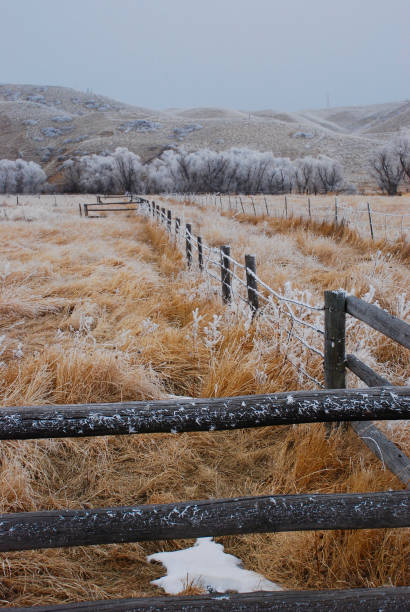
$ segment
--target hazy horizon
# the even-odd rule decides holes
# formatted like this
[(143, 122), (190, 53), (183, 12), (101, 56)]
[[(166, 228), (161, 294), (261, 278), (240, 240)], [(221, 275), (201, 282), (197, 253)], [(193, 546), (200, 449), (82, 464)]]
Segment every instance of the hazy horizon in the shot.
[(253, 0), (251, 8), (246, 0), (203, 1), (175, 0), (72, 0), (69, 5), (49, 0), (0, 0), (2, 11), (1, 57), (7, 57), (0, 74), (3, 83), (62, 86), (107, 96), (128, 104), (162, 110), (170, 108), (221, 107), (250, 111), (268, 109), (283, 111), (380, 104), (407, 100), (410, 96), (410, 43), (408, 28), (410, 21), (410, 3), (406, 0), (392, 0), (388, 6), (381, 0), (345, 0), (343, 4), (320, 0), (288, 0), (286, 5), (270, 0)]

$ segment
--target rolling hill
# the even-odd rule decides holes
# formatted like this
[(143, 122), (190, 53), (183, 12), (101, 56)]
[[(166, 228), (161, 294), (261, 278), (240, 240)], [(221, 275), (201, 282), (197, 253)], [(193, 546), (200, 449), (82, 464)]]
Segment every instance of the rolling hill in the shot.
[(373, 149), (401, 130), (410, 131), (410, 100), (377, 105), (291, 112), (277, 112), (273, 110), (245, 111), (217, 108), (168, 109), (160, 111), (125, 104), (109, 98), (64, 87), (2, 84), (0, 88), (0, 158), (33, 160), (41, 164), (49, 176), (55, 175), (62, 162), (72, 157), (114, 149), (118, 146), (124, 146), (139, 154), (144, 161), (150, 160), (171, 146), (183, 146), (189, 150), (206, 147), (219, 150), (235, 147), (247, 147), (260, 150), (271, 150), (275, 155), (293, 158), (308, 155), (327, 155), (340, 161), (344, 167), (347, 180), (360, 186), (369, 184), (368, 161)]

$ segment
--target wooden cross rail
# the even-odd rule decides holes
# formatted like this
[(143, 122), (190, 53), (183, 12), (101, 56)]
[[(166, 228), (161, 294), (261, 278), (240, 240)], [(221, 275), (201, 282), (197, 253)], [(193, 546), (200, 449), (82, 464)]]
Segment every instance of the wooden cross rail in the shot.
[(407, 490), (369, 493), (271, 495), (215, 500), (211, 499), (173, 503), (76, 510), (57, 510), (9, 514), (0, 514), (0, 552), (102, 544), (192, 538), (253, 533), (317, 530), (397, 528), (410, 526), (410, 495)]
[[(390, 382), (378, 374), (355, 356), (350, 354), (345, 355), (346, 313), (359, 319), (406, 347), (410, 349), (410, 326), (405, 322), (391, 315), (378, 307), (353, 296), (347, 296), (341, 291), (325, 291), (325, 346), (324, 357), (325, 379), (326, 386), (332, 388), (346, 388), (346, 367), (350, 370), (371, 388), (377, 386), (392, 387)], [(374, 425), (357, 421), (350, 424), (353, 429), (366, 445), (383, 463), (388, 469), (398, 477), (405, 486), (410, 487), (410, 459)]]
[(134, 208), (91, 208), (90, 210), (89, 206), (97, 206), (95, 205), (87, 205), (88, 211), (89, 212), (108, 212), (127, 211), (135, 211), (138, 209)]
[(271, 612), (295, 612), (299, 611), (318, 612), (351, 612), (355, 611), (366, 612), (406, 612), (410, 595), (410, 587), (381, 587), (379, 588), (366, 588), (330, 590), (280, 591), (269, 592), (233, 593), (224, 594), (214, 593), (195, 596), (182, 596), (172, 597), (166, 596), (143, 598), (91, 601), (85, 602), (24, 608), (1, 608), (10, 612), (93, 612), (97, 610), (103, 612), (160, 612), (164, 611), (175, 612), (197, 612), (201, 611), (244, 612), (248, 611)]
[(410, 387), (378, 387), (380, 388), (303, 391), (223, 398), (209, 398), (92, 404), (6, 407), (0, 411), (0, 439), (30, 439), (152, 433), (173, 433), (197, 431), (230, 430), (244, 428), (301, 423), (408, 419), (410, 415)]
[(410, 349), (410, 325), (388, 313), (375, 305), (368, 303), (354, 296), (346, 296), (345, 300), (346, 306), (346, 312), (352, 316), (366, 323), (375, 329), (409, 349)]

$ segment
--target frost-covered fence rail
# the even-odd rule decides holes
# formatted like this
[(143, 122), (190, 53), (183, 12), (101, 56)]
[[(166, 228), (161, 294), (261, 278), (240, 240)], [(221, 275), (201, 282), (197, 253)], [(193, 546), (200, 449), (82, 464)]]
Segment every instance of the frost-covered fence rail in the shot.
[[(98, 195), (96, 203), (86, 203), (82, 204), (85, 217), (92, 218), (100, 218), (95, 215), (90, 216), (89, 212), (108, 212), (131, 211), (137, 210), (137, 206), (131, 207), (129, 205), (147, 204), (149, 201), (139, 196), (133, 196), (132, 194), (128, 196), (121, 195), (117, 196), (109, 196), (109, 201), (105, 201), (105, 197)], [(81, 204), (79, 204), (79, 208), (80, 216), (82, 216)], [(123, 209), (119, 207), (123, 205)]]
[(262, 395), (218, 398), (209, 398), (92, 404), (7, 407), (0, 410), (0, 439), (29, 439), (96, 436), (101, 435), (174, 433), (200, 431), (229, 430), (277, 425), (319, 422), (360, 421), (410, 419), (410, 387), (377, 387), (379, 388), (300, 391)]
[(293, 612), (297, 611), (344, 612), (355, 610), (362, 612), (398, 612), (407, 610), (407, 606), (410, 595), (410, 587), (381, 587), (372, 589), (366, 588), (342, 590), (259, 592), (240, 594), (233, 593), (227, 594), (210, 594), (195, 596), (161, 597), (93, 601), (61, 605), (56, 605), (27, 608), (3, 608), (15, 612), (61, 612), (66, 611), (89, 612), (93, 611), (128, 612), (133, 611), (160, 612), (164, 610), (182, 612), (197, 612), (206, 610), (235, 612), (254, 611)]
[(180, 539), (253, 533), (316, 530), (398, 528), (410, 526), (410, 495), (406, 490), (369, 493), (275, 495), (226, 499), (209, 499), (175, 503), (74, 510), (58, 510), (9, 514), (0, 514), (0, 552), (48, 548), (172, 539)]
[[(328, 388), (346, 388), (346, 368), (350, 369), (357, 377), (370, 387), (379, 386), (392, 387), (391, 383), (381, 376), (355, 356), (345, 353), (346, 333), (346, 313), (362, 321), (410, 350), (410, 325), (383, 310), (356, 297), (347, 295), (342, 291), (325, 291), (325, 344), (324, 357), (325, 383)], [(351, 426), (365, 444), (406, 486), (410, 486), (410, 459), (372, 423), (352, 422)]]

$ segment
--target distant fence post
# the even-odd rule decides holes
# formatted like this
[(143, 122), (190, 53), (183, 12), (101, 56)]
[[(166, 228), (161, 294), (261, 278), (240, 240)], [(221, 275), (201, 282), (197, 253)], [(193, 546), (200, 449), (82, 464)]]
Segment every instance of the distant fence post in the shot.
[(88, 204), (84, 203), (83, 208), (84, 206), (84, 213), (85, 217), (88, 217)]
[(288, 204), (287, 197), (285, 194), (285, 216), (287, 220), (288, 217)]
[(153, 201), (151, 202), (152, 206), (152, 213), (153, 217), (155, 217), (156, 207), (155, 201)]
[(253, 316), (255, 315), (259, 307), (259, 303), (257, 291), (256, 268), (256, 257), (253, 255), (246, 254), (245, 257), (246, 274), (247, 288), (248, 298), (248, 302), (251, 308)]
[(175, 234), (177, 237), (179, 232), (180, 226), (180, 218), (175, 218)]
[(374, 242), (374, 235), (372, 221), (371, 211), (369, 202), (367, 202), (367, 206), (369, 222), (371, 238)]
[(309, 196), (308, 198), (308, 211), (309, 219), (311, 220), (312, 216), (311, 218), (311, 201)]
[(252, 196), (251, 195), (251, 200), (253, 208), (254, 214), (256, 217), (256, 211), (254, 201)]
[(191, 267), (192, 259), (192, 254), (191, 233), (191, 224), (187, 223), (185, 227), (186, 227), (186, 254), (188, 265), (188, 267)]
[(168, 210), (167, 213), (167, 228), (170, 233), (171, 231), (172, 215), (171, 210)]
[(160, 218), (160, 208), (159, 203), (156, 207), (157, 217), (158, 221)]
[(164, 223), (166, 218), (166, 210), (163, 206), (161, 209), (161, 222)]
[(243, 214), (245, 214), (244, 206), (243, 205), (242, 199), (243, 198), (239, 197), (240, 202)]
[(79, 212), (80, 216), (82, 216), (82, 212), (81, 203), (79, 203)]
[(324, 364), (325, 388), (332, 389), (345, 388), (346, 384), (345, 363), (345, 332), (346, 310), (346, 302), (345, 293), (341, 291), (324, 291), (325, 322), (324, 347)]
[(269, 217), (269, 211), (267, 201), (265, 196), (264, 198), (265, 204), (267, 214)]
[(221, 254), (221, 276), (222, 294), (222, 298), (224, 303), (229, 303), (231, 300), (231, 289), (232, 277), (230, 269), (230, 246), (226, 245), (220, 246)]
[(202, 272), (203, 268), (203, 256), (202, 237), (198, 235), (197, 239), (198, 255), (198, 260), (199, 268)]

